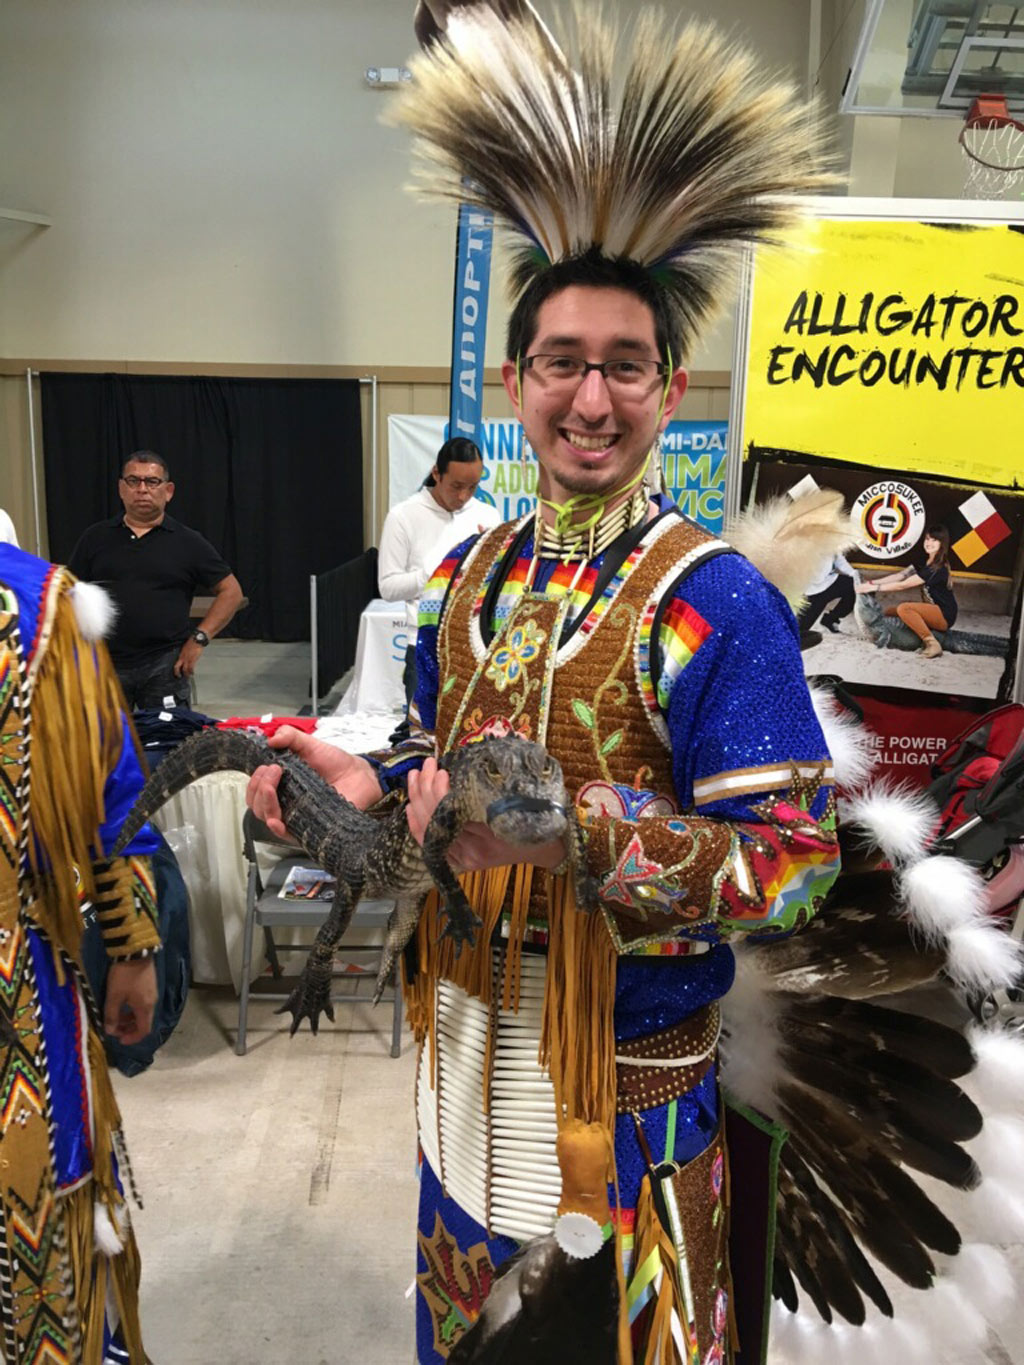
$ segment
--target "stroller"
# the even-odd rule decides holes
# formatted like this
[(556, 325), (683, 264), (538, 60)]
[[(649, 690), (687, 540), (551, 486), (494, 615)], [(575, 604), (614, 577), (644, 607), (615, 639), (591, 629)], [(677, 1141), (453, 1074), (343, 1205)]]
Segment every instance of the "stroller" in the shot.
[[(1018, 941), (1024, 940), (1024, 705), (1011, 703), (984, 714), (957, 737), (932, 767), (932, 780), (927, 792), (941, 810), (941, 822), (929, 850), (936, 854), (951, 854), (978, 868), (987, 884), (989, 914), (1007, 921), (1008, 932)], [(1024, 989), (1020, 985), (968, 1003), (982, 1021), (997, 1020), (1009, 1026), (1024, 1028)]]

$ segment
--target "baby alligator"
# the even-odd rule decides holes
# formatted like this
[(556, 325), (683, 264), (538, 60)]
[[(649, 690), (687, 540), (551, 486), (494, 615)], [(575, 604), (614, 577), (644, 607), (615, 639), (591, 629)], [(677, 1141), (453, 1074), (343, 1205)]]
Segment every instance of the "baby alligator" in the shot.
[(455, 749), (439, 760), (450, 776), (450, 790), (437, 807), (426, 829), (422, 849), (410, 833), (404, 805), (383, 818), (360, 811), (291, 751), (271, 749), (264, 739), (238, 731), (209, 729), (188, 739), (165, 759), (144, 786), (121, 831), (114, 853), (118, 853), (157, 809), (193, 781), (212, 772), (230, 770), (252, 774), (261, 764), (276, 763), (283, 769), (278, 794), (284, 825), (315, 863), (336, 878), (337, 887), (331, 911), (318, 933), (297, 986), (280, 1011), (292, 1013), (292, 1035), (305, 1017), (316, 1034), (321, 1012), (334, 1019), (330, 996), (333, 955), (360, 898), (394, 899), (374, 1000), (379, 999), (396, 957), (414, 933), (426, 893), (437, 886), (446, 920), (442, 936), (451, 936), (458, 954), (464, 942), (472, 946), (478, 920), (448, 863), (446, 854), (462, 827), (471, 822), (485, 823), (496, 837), (512, 844), (540, 844), (565, 836), (580, 907), (590, 910), (596, 905), (596, 885), (585, 871), (583, 837), (558, 764), (541, 745), (518, 738), (490, 738)]

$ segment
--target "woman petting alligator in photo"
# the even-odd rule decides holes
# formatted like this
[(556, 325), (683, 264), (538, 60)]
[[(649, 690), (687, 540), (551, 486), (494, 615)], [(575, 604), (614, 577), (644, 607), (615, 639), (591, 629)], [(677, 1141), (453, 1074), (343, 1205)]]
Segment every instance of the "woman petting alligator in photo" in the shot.
[(937, 657), (944, 652), (933, 631), (946, 632), (954, 626), (958, 612), (949, 563), (950, 536), (945, 526), (930, 526), (925, 534), (923, 545), (927, 558), (923, 567), (907, 566), (881, 580), (863, 581), (854, 588), (858, 595), (879, 592), (899, 592), (918, 587), (922, 588), (925, 601), (905, 601), (884, 609), (884, 617), (899, 619), (921, 642), (921, 653), (927, 658)]

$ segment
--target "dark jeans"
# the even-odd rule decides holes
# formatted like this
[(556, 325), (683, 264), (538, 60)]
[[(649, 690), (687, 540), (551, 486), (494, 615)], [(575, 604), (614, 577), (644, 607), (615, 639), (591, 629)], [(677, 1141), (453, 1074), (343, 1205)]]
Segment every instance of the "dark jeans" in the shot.
[(161, 709), (167, 706), (190, 707), (190, 683), (188, 677), (176, 677), (172, 670), (180, 652), (180, 647), (176, 647), (164, 654), (129, 668), (117, 667), (117, 672), (130, 710), (151, 709)]
[(829, 611), (822, 618), (823, 624), (835, 624), (853, 611), (856, 597), (854, 580), (848, 575), (840, 572), (834, 582), (821, 592), (809, 596), (806, 606), (802, 608), (797, 617), (799, 626), (802, 632), (812, 626), (829, 602), (837, 599)]
[(403, 683), (406, 700), (406, 715), (389, 737), (389, 743), (398, 744), (408, 739), (410, 731), (408, 712), (416, 691), (417, 681), (416, 658), (416, 646), (407, 646), (403, 671)]
[(414, 698), (417, 684), (416, 653), (416, 645), (407, 646), (403, 671), (403, 683), (405, 691), (407, 713)]

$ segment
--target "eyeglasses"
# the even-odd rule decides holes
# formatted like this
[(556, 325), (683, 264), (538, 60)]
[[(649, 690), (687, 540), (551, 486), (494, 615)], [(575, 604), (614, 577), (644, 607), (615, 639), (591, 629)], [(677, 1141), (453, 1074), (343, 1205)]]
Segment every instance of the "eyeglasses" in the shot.
[(129, 488), (134, 490), (144, 485), (149, 490), (153, 491), (168, 480), (155, 476), (141, 476), (129, 475), (127, 476), (121, 476), (123, 481)]
[(617, 358), (599, 362), (589, 362), (580, 357), (539, 353), (525, 357), (522, 362), (524, 370), (530, 370), (544, 385), (568, 389), (580, 386), (590, 371), (598, 371), (609, 388), (616, 390), (636, 389), (669, 372), (667, 364), (658, 360)]

